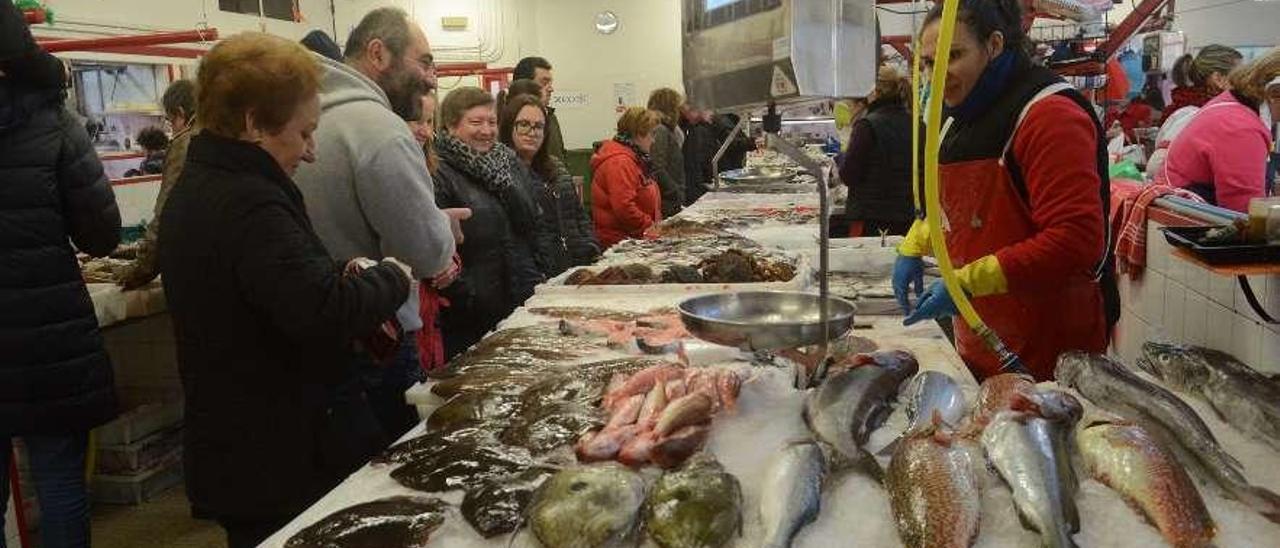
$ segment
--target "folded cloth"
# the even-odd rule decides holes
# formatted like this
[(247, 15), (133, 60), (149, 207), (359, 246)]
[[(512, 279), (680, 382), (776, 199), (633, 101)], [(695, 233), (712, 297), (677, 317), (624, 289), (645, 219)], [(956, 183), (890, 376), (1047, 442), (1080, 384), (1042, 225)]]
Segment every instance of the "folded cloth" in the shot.
[(1143, 187), (1134, 197), (1126, 200), (1121, 212), (1123, 220), (1120, 225), (1119, 235), (1116, 243), (1115, 254), (1120, 272), (1125, 273), (1132, 279), (1140, 278), (1146, 262), (1147, 209), (1155, 199), (1168, 195), (1173, 195), (1203, 203), (1202, 198), (1190, 191), (1161, 184), (1154, 184)]

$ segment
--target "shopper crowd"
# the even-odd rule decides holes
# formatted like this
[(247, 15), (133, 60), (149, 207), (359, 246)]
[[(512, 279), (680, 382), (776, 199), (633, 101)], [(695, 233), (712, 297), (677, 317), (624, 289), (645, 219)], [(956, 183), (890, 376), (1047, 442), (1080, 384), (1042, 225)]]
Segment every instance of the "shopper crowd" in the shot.
[[(120, 283), (126, 291), (148, 286), (160, 273), (172, 318), (185, 401), (184, 475), (194, 515), (218, 521), (232, 547), (255, 546), (419, 421), (404, 392), (481, 339), (533, 295), (535, 286), (594, 260), (612, 245), (644, 233), (704, 195), (718, 170), (741, 168), (753, 142), (733, 131), (739, 119), (702, 110), (671, 88), (654, 89), (645, 105), (628, 108), (590, 158), (590, 195), (575, 176), (553, 100), (555, 68), (542, 56), (520, 60), (503, 94), (468, 86), (437, 93), (436, 58), (421, 25), (399, 8), (379, 8), (364, 16), (341, 47), (318, 30), (299, 43), (250, 31), (223, 39), (202, 57), (195, 80), (173, 81), (161, 100), (170, 134), (150, 127), (136, 137), (148, 153), (137, 174), (160, 174), (160, 191), (135, 264)], [(39, 49), (10, 0), (0, 2), (0, 305), (0, 521), (13, 438), (24, 441), (41, 506), (43, 547), (86, 546), (89, 534), (84, 475), (89, 431), (118, 415), (111, 368), (75, 254), (106, 255), (119, 245), (121, 220), (110, 186), (83, 126), (65, 107), (70, 72), (62, 62)], [(1264, 166), (1280, 121), (1280, 50), (1240, 66), (1241, 54), (1219, 45), (1179, 61), (1169, 108), (1140, 116), (1163, 122), (1159, 181), (1193, 190), (1212, 203), (1239, 210), (1266, 192)], [(911, 96), (908, 78), (885, 67), (853, 125), (839, 174), (851, 191), (848, 235), (918, 232), (911, 196)], [(1081, 136), (1078, 157), (1092, 159), (1097, 145), (1092, 120), (1071, 94), (1047, 102), (1028, 122), (1048, 133), (1062, 128), (1050, 115), (1060, 110)], [(1059, 164), (1032, 161), (1041, 144), (1013, 141), (1014, 151), (1026, 157), (1031, 201), (1045, 192), (1067, 192)], [(976, 113), (996, 99), (979, 95), (945, 98), (962, 135), (986, 130)], [(1098, 166), (1083, 162), (1076, 195), (1088, 196), (1089, 223), (1100, 217)], [(1012, 44), (992, 65), (1050, 81)], [(1094, 293), (1088, 273), (1094, 245), (1077, 254), (1072, 281)], [(1015, 262), (1008, 275), (996, 268), (998, 292), (1023, 291)], [(951, 140), (946, 161), (957, 165), (965, 143)], [(980, 150), (993, 163), (999, 150)], [(996, 251), (974, 248), (974, 259)]]

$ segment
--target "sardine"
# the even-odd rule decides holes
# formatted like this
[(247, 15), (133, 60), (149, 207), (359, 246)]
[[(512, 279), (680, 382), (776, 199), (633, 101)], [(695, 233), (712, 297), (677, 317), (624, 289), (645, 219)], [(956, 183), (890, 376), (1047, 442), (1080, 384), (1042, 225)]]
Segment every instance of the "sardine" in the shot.
[(1066, 392), (1037, 390), (1014, 395), (1013, 410), (997, 413), (982, 433), (982, 444), (989, 460), (1012, 490), (1015, 505), (1025, 526), (1039, 533), (1043, 546), (1051, 548), (1075, 547), (1072, 535), (1079, 531), (1079, 518), (1074, 499), (1078, 485), (1070, 460), (1070, 434), (1082, 413), (1082, 405)]
[(399, 546), (411, 548), (425, 547), (431, 534), (444, 522), (447, 504), (435, 498), (408, 496), (394, 496), (355, 505), (329, 515), (318, 522), (302, 530), (287, 540), (284, 546), (288, 548), (351, 548), (377, 546)]
[(1055, 372), (1056, 380), (1073, 388), (1094, 403), (1141, 425), (1164, 446), (1179, 454), (1181, 462), (1196, 474), (1220, 486), (1226, 494), (1250, 506), (1271, 521), (1280, 523), (1280, 496), (1265, 489), (1251, 486), (1243, 474), (1241, 464), (1220, 446), (1206, 424), (1186, 403), (1167, 390), (1143, 379), (1108, 357), (1069, 351), (1060, 356)]
[(1226, 353), (1212, 349), (1147, 342), (1143, 346), (1143, 356), (1136, 361), (1139, 367), (1176, 390), (1199, 395), (1210, 404), (1224, 421), (1250, 436), (1280, 451), (1280, 385)]
[(1214, 537), (1216, 528), (1193, 482), (1177, 459), (1139, 425), (1120, 420), (1112, 421), (1094, 421), (1077, 429), (1075, 440), (1085, 467), (1094, 478), (1117, 492), (1133, 507), (1137, 509), (1158, 529), (1169, 544), (1176, 548), (1198, 548), (1208, 546)]
[(741, 490), (738, 480), (730, 474), (710, 455), (703, 453), (693, 457), (678, 469), (664, 473), (655, 484), (649, 495), (645, 506), (647, 527), (650, 538), (662, 548), (716, 548), (726, 545), (741, 529)]
[(854, 369), (834, 372), (808, 396), (805, 403), (804, 418), (811, 431), (822, 441), (832, 446), (840, 457), (842, 464), (851, 463), (871, 464), (875, 461), (862, 447), (872, 432), (879, 428), (892, 412), (891, 401), (895, 399), (902, 381), (915, 372), (904, 369), (889, 369), (873, 365), (865, 365)]
[(547, 480), (537, 492), (529, 512), (531, 528), (538, 540), (547, 548), (594, 548), (630, 545), (637, 533), (641, 508), (645, 498), (644, 480), (636, 473), (618, 464), (605, 463), (564, 469)]
[(788, 445), (773, 457), (764, 478), (759, 510), (764, 529), (762, 548), (788, 548), (796, 534), (815, 519), (820, 510), (822, 488), (828, 472), (826, 456), (819, 442), (800, 442)]
[(886, 485), (899, 534), (906, 547), (961, 548), (972, 545), (978, 534), (981, 514), (981, 485), (978, 479), (979, 465), (968, 447), (972, 442), (946, 435), (932, 426), (914, 431), (900, 442), (893, 456), (886, 474)]

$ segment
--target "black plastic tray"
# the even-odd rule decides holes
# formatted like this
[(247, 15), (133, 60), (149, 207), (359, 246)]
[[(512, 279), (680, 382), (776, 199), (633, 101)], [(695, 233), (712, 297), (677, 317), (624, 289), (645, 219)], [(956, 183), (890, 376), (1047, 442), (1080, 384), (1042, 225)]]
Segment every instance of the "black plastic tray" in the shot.
[(1218, 227), (1166, 227), (1161, 229), (1170, 245), (1188, 250), (1205, 262), (1211, 264), (1275, 263), (1280, 262), (1280, 245), (1258, 244), (1245, 244), (1206, 246), (1199, 243), (1200, 238), (1207, 232)]

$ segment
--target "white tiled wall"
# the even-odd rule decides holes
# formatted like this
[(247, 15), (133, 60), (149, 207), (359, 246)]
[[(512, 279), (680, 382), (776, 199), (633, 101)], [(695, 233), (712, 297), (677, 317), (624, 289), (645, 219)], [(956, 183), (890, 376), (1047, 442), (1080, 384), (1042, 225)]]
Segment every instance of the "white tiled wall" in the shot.
[[(1151, 222), (1148, 228), (1147, 266), (1141, 278), (1132, 281), (1125, 273), (1119, 279), (1123, 313), (1112, 350), (1129, 364), (1140, 354), (1142, 342), (1153, 339), (1199, 345), (1224, 351), (1259, 370), (1271, 374), (1280, 373), (1280, 325), (1269, 325), (1262, 322), (1247, 303), (1234, 277), (1218, 275), (1174, 256), (1157, 223)], [(1280, 275), (1250, 277), (1250, 284), (1264, 308), (1274, 316), (1280, 315)]]

